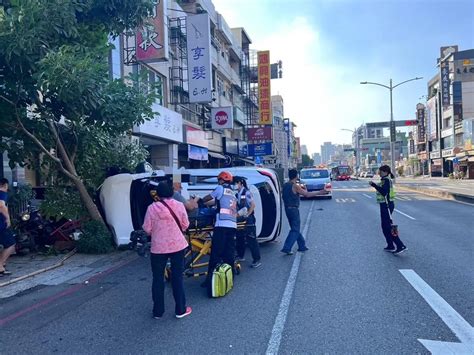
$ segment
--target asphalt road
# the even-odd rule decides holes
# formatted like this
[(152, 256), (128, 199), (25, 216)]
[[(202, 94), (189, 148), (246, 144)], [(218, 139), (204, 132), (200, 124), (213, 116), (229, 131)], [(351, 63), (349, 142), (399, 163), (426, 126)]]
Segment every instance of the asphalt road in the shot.
[[(352, 353), (394, 353), (398, 354), (429, 353), (419, 339), (458, 343), (469, 343), (474, 321), (474, 207), (412, 193), (399, 193), (394, 216), (408, 250), (398, 257), (383, 251), (385, 244), (380, 228), (379, 213), (374, 194), (364, 181), (335, 183), (333, 200), (304, 200), (301, 207), (302, 226), (305, 230), (310, 250), (304, 254), (285, 256), (280, 253), (281, 242), (261, 245), (263, 266), (254, 270), (245, 262), (242, 274), (236, 277), (234, 290), (224, 298), (209, 300), (199, 285), (203, 279), (191, 278), (185, 280), (188, 303), (193, 307), (193, 315), (181, 320), (174, 319), (171, 290), (167, 289), (166, 313), (162, 320), (151, 319), (151, 274), (148, 259), (138, 258), (86, 284), (75, 280), (56, 286), (39, 287), (0, 302), (0, 353), (5, 354), (34, 353), (102, 354), (169, 353), (209, 354), (278, 352), (282, 354), (319, 353), (343, 354)], [(418, 292), (412, 284), (421, 278), (425, 282)], [(286, 220), (280, 240), (285, 239), (288, 229)]]

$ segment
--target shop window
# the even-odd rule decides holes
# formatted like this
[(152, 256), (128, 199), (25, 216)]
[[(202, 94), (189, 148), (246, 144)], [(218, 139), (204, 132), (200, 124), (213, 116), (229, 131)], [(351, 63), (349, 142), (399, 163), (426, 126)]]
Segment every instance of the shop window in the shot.
[(149, 92), (154, 88), (158, 96), (156, 101), (159, 105), (163, 105), (164, 102), (163, 93), (164, 78), (160, 74), (150, 70), (141, 66), (136, 66), (136, 64), (133, 68), (133, 73), (136, 74), (140, 71), (141, 72), (140, 81), (139, 85), (147, 92)]
[(454, 137), (452, 136), (450, 136), (442, 139), (443, 143), (443, 149), (452, 148), (453, 146), (454, 141)]
[(224, 84), (222, 79), (221, 78), (217, 76), (216, 78), (217, 84), (217, 91), (219, 96), (225, 96), (224, 88)]

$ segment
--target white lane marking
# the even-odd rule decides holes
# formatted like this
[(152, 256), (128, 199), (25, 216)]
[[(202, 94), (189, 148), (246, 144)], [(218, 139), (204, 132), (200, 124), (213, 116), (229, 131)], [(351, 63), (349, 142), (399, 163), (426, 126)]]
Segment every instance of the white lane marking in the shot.
[(366, 194), (363, 194), (364, 196), (370, 199), (373, 197)]
[(407, 214), (402, 212), (397, 209), (394, 209), (395, 211), (412, 220), (416, 220), (415, 218)]
[[(286, 321), (290, 304), (296, 281), (301, 261), (302, 253), (297, 253), (294, 260), (290, 273), (278, 311), (266, 352), (266, 354), (278, 354), (282, 335)], [(307, 232), (309, 228), (314, 205), (314, 200), (313, 200), (309, 211), (306, 220), (303, 232), (303, 236), (306, 239)]]
[(430, 306), (457, 337), (462, 343), (457, 343), (417, 339), (433, 354), (474, 354), (474, 328), (434, 290), (414, 271), (410, 269), (401, 269), (400, 272), (405, 278), (425, 300)]

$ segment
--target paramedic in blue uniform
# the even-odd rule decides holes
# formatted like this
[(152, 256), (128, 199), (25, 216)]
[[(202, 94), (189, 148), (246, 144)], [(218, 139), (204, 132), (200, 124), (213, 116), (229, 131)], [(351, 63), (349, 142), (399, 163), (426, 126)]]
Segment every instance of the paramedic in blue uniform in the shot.
[(397, 235), (397, 237), (392, 236), (391, 229), (392, 221), (390, 215), (394, 210), (394, 205), (395, 193), (392, 180), (394, 176), (391, 171), (391, 169), (388, 165), (384, 165), (379, 168), (379, 173), (381, 180), (379, 184), (370, 181), (369, 185), (376, 189), (376, 199), (380, 206), (381, 224), (383, 233), (386, 239), (387, 245), (384, 249), (385, 251), (390, 252), (396, 255), (405, 251), (406, 247)]
[(315, 197), (315, 196), (327, 194), (327, 190), (309, 192), (297, 183), (298, 179), (298, 171), (295, 169), (289, 169), (289, 181), (284, 184), (282, 195), (285, 208), (285, 212), (290, 226), (290, 230), (281, 252), (288, 255), (293, 255), (292, 248), (295, 242), (297, 242), (299, 252), (304, 252), (308, 250), (305, 240), (300, 231), (301, 220), (299, 211), (300, 201), (300, 196), (309, 197)]
[(206, 203), (214, 199), (217, 206), (217, 212), (212, 239), (211, 255), (209, 260), (208, 273), (206, 280), (202, 286), (206, 286), (211, 280), (212, 274), (217, 264), (221, 262), (227, 263), (234, 271), (235, 253), (235, 240), (237, 225), (237, 201), (234, 190), (232, 189), (233, 177), (230, 172), (224, 171), (218, 175), (218, 187), (211, 193), (203, 198), (203, 202)]
[(236, 241), (237, 261), (245, 261), (244, 257), (245, 255), (246, 245), (250, 248), (253, 261), (250, 267), (257, 268), (261, 265), (260, 259), (261, 259), (258, 241), (257, 242), (256, 227), (256, 220), (254, 212), (255, 208), (255, 203), (252, 194), (248, 188), (246, 181), (244, 177), (235, 177), (234, 179), (237, 189), (237, 200), (238, 212), (246, 208), (247, 210), (241, 218), (239, 213), (238, 221), (242, 218), (245, 220), (246, 224), (245, 228), (236, 231)]

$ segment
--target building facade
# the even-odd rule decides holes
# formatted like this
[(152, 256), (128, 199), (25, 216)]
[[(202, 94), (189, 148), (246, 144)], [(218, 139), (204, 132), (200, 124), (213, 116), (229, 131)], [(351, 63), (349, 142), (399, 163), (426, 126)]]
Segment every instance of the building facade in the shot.
[[(250, 84), (250, 39), (244, 28), (230, 28), (223, 17), (209, 0), (190, 0), (185, 2), (171, 0), (158, 2), (155, 23), (163, 23), (164, 39), (158, 44), (164, 48), (161, 57), (150, 59), (143, 56), (141, 42), (145, 42), (141, 31), (126, 33), (118, 39), (111, 57), (113, 75), (125, 77), (129, 74), (142, 74), (145, 78), (144, 85), (151, 84), (158, 87), (160, 98), (153, 107), (158, 114), (154, 120), (133, 128), (133, 134), (146, 145), (150, 153), (150, 162), (154, 168), (172, 167), (201, 168), (253, 164), (252, 159), (247, 158), (247, 127), (256, 113), (258, 99), (252, 95)], [(209, 39), (209, 44), (188, 49), (191, 44), (188, 22), (194, 21), (195, 15), (208, 14), (209, 25), (203, 35)], [(193, 97), (195, 93), (194, 82), (196, 78), (206, 79), (209, 98), (198, 103)], [(214, 124), (216, 108), (228, 108), (226, 119), (232, 121), (231, 128), (221, 129)], [(210, 61), (209, 73), (196, 71), (202, 66), (194, 66), (194, 59), (202, 59), (206, 54)], [(148, 46), (148, 51), (154, 46)]]
[(428, 83), (428, 89), (425, 113), (425, 122), (426, 126), (425, 139), (427, 143), (426, 148), (429, 165), (429, 171), (432, 176), (449, 176), (459, 175), (474, 180), (474, 160), (473, 133), (472, 128), (474, 120), (474, 49), (459, 51), (457, 46), (441, 47), (438, 61), (439, 71)]
[(321, 144), (321, 154), (322, 164), (327, 164), (331, 161), (331, 157), (335, 152), (335, 146), (330, 142), (324, 142), (322, 146)]

